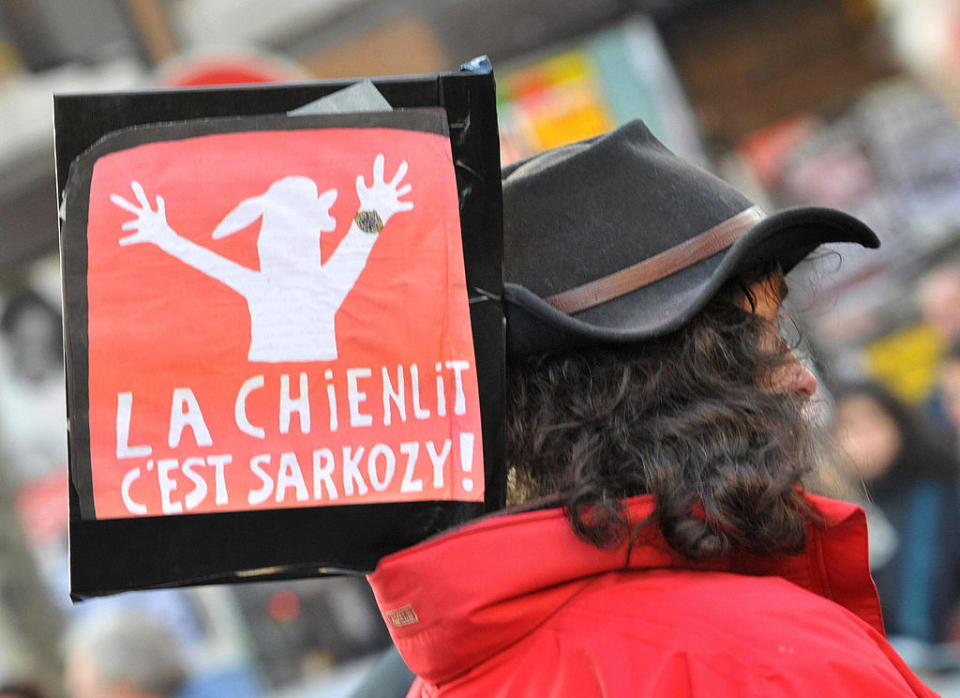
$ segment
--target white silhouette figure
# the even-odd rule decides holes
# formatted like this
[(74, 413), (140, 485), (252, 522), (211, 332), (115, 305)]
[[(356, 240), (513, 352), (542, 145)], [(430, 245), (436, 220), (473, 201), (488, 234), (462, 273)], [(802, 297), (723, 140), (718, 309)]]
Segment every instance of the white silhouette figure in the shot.
[(260, 271), (240, 265), (179, 235), (167, 224), (164, 198), (158, 194), (154, 211), (139, 181), (130, 181), (139, 206), (114, 193), (109, 196), (113, 203), (138, 217), (123, 224), (121, 229), (136, 231), (118, 241), (120, 245), (151, 243), (177, 259), (228, 286), (246, 299), (251, 319), (251, 338), (248, 361), (268, 362), (333, 360), (338, 357), (335, 328), (335, 315), (363, 269), (380, 231), (394, 214), (413, 209), (414, 203), (399, 199), (411, 191), (411, 184), (399, 185), (407, 171), (407, 161), (402, 161), (390, 183), (384, 180), (384, 157), (381, 152), (374, 160), (372, 184), (368, 187), (362, 174), (355, 181), (360, 208), (348, 232), (326, 262), (321, 261), (320, 234), (336, 230), (336, 221), (328, 212), (338, 196), (335, 188), (318, 195), (316, 182), (304, 176), (287, 176), (271, 184), (265, 193), (241, 202), (217, 225), (211, 236), (216, 239), (235, 233), (262, 217), (258, 241)]

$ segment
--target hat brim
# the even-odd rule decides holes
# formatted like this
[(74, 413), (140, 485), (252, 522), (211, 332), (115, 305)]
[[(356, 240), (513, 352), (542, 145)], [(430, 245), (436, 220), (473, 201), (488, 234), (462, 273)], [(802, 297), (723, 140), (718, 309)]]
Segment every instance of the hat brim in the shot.
[(856, 243), (868, 248), (878, 248), (880, 243), (875, 233), (861, 221), (843, 212), (832, 209), (808, 206), (785, 209), (760, 221), (728, 248), (704, 260), (655, 283), (573, 316), (563, 313), (523, 286), (511, 283), (504, 283), (504, 297), (507, 320), (507, 355), (513, 358), (536, 354), (561, 352), (601, 344), (624, 344), (644, 341), (671, 333), (687, 323), (718, 291), (728, 280), (751, 270), (777, 262), (786, 273), (818, 247), (827, 243)]

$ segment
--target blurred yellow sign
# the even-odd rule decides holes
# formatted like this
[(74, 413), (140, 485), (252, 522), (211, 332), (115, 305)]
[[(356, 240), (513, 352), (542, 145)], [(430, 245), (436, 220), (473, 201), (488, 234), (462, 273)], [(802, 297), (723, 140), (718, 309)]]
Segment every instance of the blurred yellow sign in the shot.
[(600, 87), (600, 82), (588, 54), (582, 51), (575, 50), (562, 53), (509, 74), (500, 79), (503, 144), (505, 162), (603, 133), (617, 125), (610, 113)]
[(865, 346), (864, 351), (868, 374), (888, 387), (904, 400), (914, 404), (927, 397), (935, 383), (938, 363), (943, 349), (943, 342), (927, 325), (919, 324), (885, 336)]

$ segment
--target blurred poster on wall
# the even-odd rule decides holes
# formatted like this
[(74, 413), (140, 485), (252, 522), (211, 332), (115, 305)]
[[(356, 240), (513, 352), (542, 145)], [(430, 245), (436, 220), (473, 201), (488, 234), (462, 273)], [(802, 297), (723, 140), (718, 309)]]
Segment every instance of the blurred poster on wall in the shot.
[(879, 251), (845, 250), (843, 272), (834, 279), (835, 284), (862, 274), (869, 268), (906, 266), (950, 240), (960, 223), (960, 125), (942, 101), (923, 86), (907, 80), (896, 80), (874, 87), (837, 112), (822, 116), (800, 114), (770, 125), (746, 137), (739, 145), (739, 153), (777, 205), (820, 205), (838, 208), (865, 220), (879, 235), (883, 244)]
[(613, 28), (518, 59), (501, 70), (498, 79), (498, 107), (503, 165), (542, 151), (599, 134), (632, 119), (642, 118), (665, 144), (681, 156), (703, 165), (707, 162), (700, 141), (695, 118), (654, 25), (647, 17), (637, 16)]
[(507, 75), (500, 83), (501, 136), (504, 163), (608, 131), (616, 124), (600, 88), (599, 76), (588, 52), (578, 49), (563, 52)]
[(864, 136), (872, 160), (893, 193), (901, 234), (907, 231), (921, 249), (930, 249), (955, 239), (960, 222), (960, 125), (954, 112), (936, 95), (918, 84), (906, 81), (895, 81), (872, 90), (859, 100), (854, 111), (859, 130)]

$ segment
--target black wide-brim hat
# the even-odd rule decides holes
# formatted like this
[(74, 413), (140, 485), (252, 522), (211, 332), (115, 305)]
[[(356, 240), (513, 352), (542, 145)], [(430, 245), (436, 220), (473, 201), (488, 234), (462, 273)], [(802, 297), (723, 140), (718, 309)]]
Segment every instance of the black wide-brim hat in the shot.
[(728, 279), (777, 263), (785, 273), (823, 243), (851, 242), (872, 248), (880, 246), (877, 236), (864, 223), (838, 210), (816, 207), (795, 207), (767, 216), (731, 185), (674, 155), (638, 119), (604, 135), (552, 150), (503, 169), (505, 306), (507, 318), (507, 354), (512, 357), (558, 352), (602, 344), (642, 342), (677, 330), (702, 309)]

